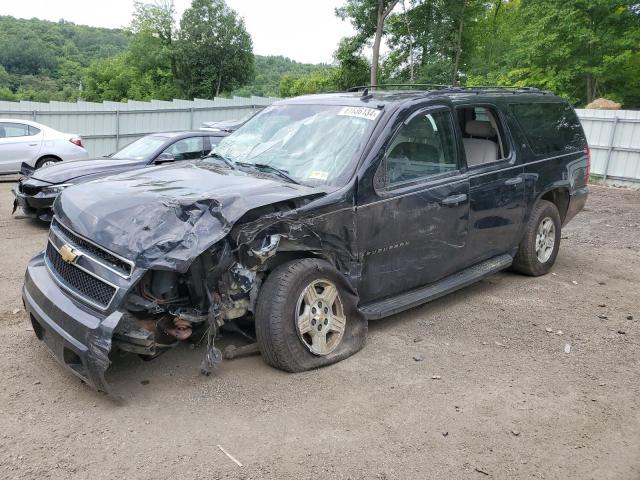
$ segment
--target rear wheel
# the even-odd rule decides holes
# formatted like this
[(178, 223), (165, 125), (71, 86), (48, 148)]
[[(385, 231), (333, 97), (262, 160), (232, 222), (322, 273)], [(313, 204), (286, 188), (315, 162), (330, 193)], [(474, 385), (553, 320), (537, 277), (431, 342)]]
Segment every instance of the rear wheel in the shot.
[(263, 285), (258, 299), (255, 318), (258, 343), (264, 359), (270, 365), (289, 372), (298, 372), (334, 363), (353, 354), (363, 346), (367, 332), (367, 321), (356, 309), (357, 298), (342, 275), (327, 262), (319, 259), (303, 259), (282, 264), (271, 273)]
[(48, 166), (52, 165), (60, 161), (57, 157), (46, 156), (41, 158), (36, 162), (35, 168), (37, 169)]
[(538, 276), (548, 273), (555, 262), (559, 250), (561, 234), (561, 219), (557, 207), (551, 202), (541, 199), (534, 207), (528, 222), (521, 242), (513, 263), (513, 267), (517, 272), (533, 276)]

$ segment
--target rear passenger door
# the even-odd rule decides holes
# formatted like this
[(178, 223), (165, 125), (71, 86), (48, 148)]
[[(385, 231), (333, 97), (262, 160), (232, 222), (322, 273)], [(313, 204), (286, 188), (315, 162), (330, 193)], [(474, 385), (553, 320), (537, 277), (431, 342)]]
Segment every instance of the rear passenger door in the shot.
[(517, 150), (511, 137), (505, 115), (497, 106), (489, 104), (473, 104), (457, 106), (459, 122), (463, 135), (463, 141), (470, 185), (469, 240), (466, 254), (468, 266), (497, 255), (507, 253), (518, 245), (525, 211), (525, 185), (523, 175), (523, 167), (516, 154)]
[[(460, 169), (459, 156), (459, 142), (452, 109), (445, 106), (433, 106), (408, 113), (407, 118), (394, 128), (394, 133), (383, 154), (374, 178), (374, 192), (358, 198), (357, 215), (358, 249), (363, 268), (358, 292), (362, 301), (366, 302), (389, 296), (436, 281), (457, 270), (463, 261), (467, 238), (469, 203), (469, 182)], [(371, 188), (364, 187), (360, 190), (371, 192)]]

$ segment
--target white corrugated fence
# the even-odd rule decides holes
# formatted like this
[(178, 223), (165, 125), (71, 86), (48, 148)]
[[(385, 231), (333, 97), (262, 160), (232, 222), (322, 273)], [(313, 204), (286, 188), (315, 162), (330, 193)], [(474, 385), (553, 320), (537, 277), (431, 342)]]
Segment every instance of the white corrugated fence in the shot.
[(640, 111), (626, 110), (612, 110), (576, 109), (584, 129), (591, 149), (592, 161), (591, 173), (606, 181), (640, 182)]
[(217, 98), (213, 100), (195, 99), (194, 100), (109, 102), (95, 103), (81, 101), (76, 103), (56, 102), (45, 103), (24, 101), (18, 102), (0, 101), (0, 118), (15, 118), (32, 120), (46, 125), (59, 131), (81, 135), (91, 156), (97, 157), (111, 153), (146, 134), (167, 131), (198, 129), (203, 122), (211, 121), (239, 119), (250, 113), (269, 105), (278, 99), (259, 97), (235, 97), (231, 99)]

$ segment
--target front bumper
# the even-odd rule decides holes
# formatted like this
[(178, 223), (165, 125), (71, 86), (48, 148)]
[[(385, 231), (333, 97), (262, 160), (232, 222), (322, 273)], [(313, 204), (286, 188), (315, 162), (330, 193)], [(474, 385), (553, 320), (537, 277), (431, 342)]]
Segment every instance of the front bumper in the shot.
[(18, 191), (17, 188), (13, 188), (12, 191), (15, 197), (13, 211), (20, 207), (26, 216), (39, 219), (43, 221), (50, 222), (53, 216), (52, 207), (55, 200), (58, 194), (48, 194), (39, 193), (34, 196), (25, 195), (25, 194)]
[(22, 293), (25, 307), (33, 326), (36, 335), (45, 345), (58, 362), (95, 389), (112, 394), (111, 390), (105, 379), (104, 373), (110, 365), (109, 354), (111, 350), (113, 332), (122, 317), (122, 313), (117, 311), (105, 316), (101, 316), (85, 307), (80, 306), (64, 293), (52, 278), (45, 264), (44, 253), (40, 253), (29, 262), (25, 276), (25, 281)]

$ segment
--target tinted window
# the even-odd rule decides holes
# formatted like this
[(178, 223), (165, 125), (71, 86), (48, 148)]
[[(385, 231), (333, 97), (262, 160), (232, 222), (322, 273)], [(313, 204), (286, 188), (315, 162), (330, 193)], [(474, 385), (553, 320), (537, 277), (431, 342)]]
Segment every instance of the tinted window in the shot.
[(7, 137), (5, 138), (14, 137), (29, 136), (29, 128), (27, 125), (16, 123), (0, 123), (0, 137)]
[(585, 148), (586, 143), (580, 122), (574, 110), (567, 103), (534, 103), (530, 104), (511, 104), (510, 108), (523, 130), (532, 149), (539, 154), (544, 154)]
[(131, 143), (119, 151), (111, 155), (111, 159), (142, 160), (150, 156), (166, 142), (167, 142), (167, 138), (159, 136), (146, 136)]
[(212, 147), (218, 145), (220, 142), (224, 137), (218, 136), (212, 136), (208, 138)]
[(32, 136), (39, 134), (41, 130), (35, 127), (31, 126), (29, 126), (28, 129), (29, 135)]
[(165, 149), (163, 153), (169, 153), (177, 160), (184, 160), (197, 159), (203, 157), (203, 137), (192, 137), (180, 140)]
[(387, 151), (385, 164), (387, 185), (394, 185), (418, 180), (456, 170), (457, 164), (455, 144), (456, 142), (451, 113), (447, 111), (430, 111), (416, 115), (400, 128)]

